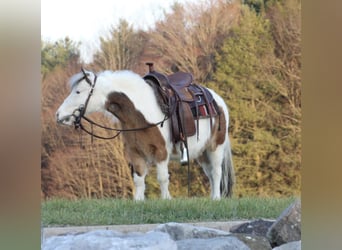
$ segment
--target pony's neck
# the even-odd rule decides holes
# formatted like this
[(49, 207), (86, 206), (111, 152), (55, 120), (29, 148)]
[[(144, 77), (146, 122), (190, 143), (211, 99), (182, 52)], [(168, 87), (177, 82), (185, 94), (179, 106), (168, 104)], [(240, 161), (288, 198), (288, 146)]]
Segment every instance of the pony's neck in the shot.
[(150, 123), (146, 119), (142, 112), (137, 109), (134, 105), (132, 101), (123, 93), (113, 92), (108, 95), (108, 98), (105, 105), (105, 109), (109, 111), (119, 119), (124, 129), (128, 129), (145, 127)]

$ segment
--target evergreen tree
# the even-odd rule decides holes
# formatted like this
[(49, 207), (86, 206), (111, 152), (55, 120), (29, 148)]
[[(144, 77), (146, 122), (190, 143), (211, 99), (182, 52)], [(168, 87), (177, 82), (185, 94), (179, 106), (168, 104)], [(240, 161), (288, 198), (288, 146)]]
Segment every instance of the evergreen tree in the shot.
[[(282, 116), (284, 112), (280, 97), (283, 91), (283, 87), (277, 78), (278, 74), (277, 68), (278, 60), (274, 54), (275, 44), (272, 35), (270, 21), (262, 14), (258, 14), (245, 6), (242, 10), (242, 17), (238, 26), (233, 29), (231, 35), (225, 42), (220, 52), (216, 55), (217, 65), (215, 76), (215, 82), (211, 83), (211, 87), (217, 90), (226, 100), (230, 109), (230, 131), (232, 140), (237, 179), (237, 194), (242, 195), (287, 195), (299, 192), (299, 171), (294, 171), (299, 169), (295, 150), (285, 151), (284, 140), (289, 134), (287, 130), (288, 126), (287, 121)], [(285, 143), (298, 144), (298, 138), (292, 138)]]
[(74, 60), (78, 60), (80, 55), (79, 47), (79, 43), (76, 43), (67, 37), (54, 42), (49, 42), (41, 41), (41, 73), (44, 77), (48, 73), (52, 71), (56, 66), (60, 66), (65, 67), (69, 61)]
[(145, 39), (142, 32), (136, 32), (130, 24), (127, 21), (122, 19), (117, 26), (112, 27), (109, 33), (109, 38), (100, 37), (100, 51), (94, 55), (94, 64), (103, 69), (119, 70), (126, 69), (133, 69), (139, 62), (140, 57), (143, 52), (144, 47), (145, 43)]

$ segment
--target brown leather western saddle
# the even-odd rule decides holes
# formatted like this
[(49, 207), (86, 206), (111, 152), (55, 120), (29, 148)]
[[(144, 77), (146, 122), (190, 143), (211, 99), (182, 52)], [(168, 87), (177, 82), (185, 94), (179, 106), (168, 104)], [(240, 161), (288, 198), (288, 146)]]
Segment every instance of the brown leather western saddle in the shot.
[(215, 101), (211, 93), (204, 87), (194, 83), (193, 78), (191, 74), (180, 71), (170, 75), (166, 75), (158, 72), (153, 69), (153, 63), (146, 63), (149, 67), (149, 72), (143, 77), (146, 82), (152, 86), (158, 97), (162, 109), (165, 115), (171, 118), (171, 128), (172, 140), (175, 144), (180, 141), (184, 142), (187, 149), (187, 136), (193, 136), (196, 132), (195, 120), (197, 123), (197, 135), (198, 137), (199, 121), (200, 118), (210, 118), (210, 124), (212, 128), (212, 118), (220, 113)]

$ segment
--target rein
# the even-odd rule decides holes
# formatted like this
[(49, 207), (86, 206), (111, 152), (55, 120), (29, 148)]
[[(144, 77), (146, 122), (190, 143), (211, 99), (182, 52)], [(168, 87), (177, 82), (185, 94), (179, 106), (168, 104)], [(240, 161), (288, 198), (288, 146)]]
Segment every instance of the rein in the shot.
[[(95, 122), (89, 118), (83, 115), (84, 116), (80, 117), (79, 121), (76, 125), (75, 123), (75, 129), (79, 128), (86, 132), (88, 134), (99, 139), (102, 139), (107, 140), (116, 138), (122, 132), (131, 132), (144, 130), (153, 127), (157, 127), (155, 126), (161, 125), (162, 128), (164, 123), (164, 122), (170, 118), (170, 117), (165, 116), (162, 120), (156, 123), (150, 124), (146, 126), (142, 127), (127, 129), (120, 129), (107, 127), (99, 124)], [(95, 126), (106, 130), (115, 131), (118, 133), (113, 136), (107, 137), (100, 136), (93, 133), (93, 125), (95, 125)], [(82, 118), (88, 122), (91, 126), (91, 131), (87, 130), (83, 125), (81, 122), (81, 118)]]
[[(91, 81), (88, 77), (88, 75), (82, 67), (82, 71), (84, 75), (78, 82), (83, 81), (81, 80), (86, 80), (87, 82), (91, 87), (91, 89), (84, 105), (80, 105), (72, 114), (75, 118), (75, 122), (74, 123), (75, 129), (79, 128), (84, 131), (88, 134), (92, 136), (92, 140), (93, 142), (93, 137), (100, 139), (108, 140), (113, 139), (119, 136), (121, 132), (131, 132), (144, 130), (153, 127), (160, 125), (163, 127), (164, 122), (170, 118), (170, 116), (165, 115), (165, 117), (160, 121), (156, 123), (148, 124), (147, 126), (135, 128), (125, 129), (120, 129), (108, 127), (102, 125), (95, 122), (89, 118), (85, 116), (85, 112), (89, 102), (91, 96), (92, 96), (95, 86), (97, 78), (97, 76), (95, 73), (95, 77), (93, 85)], [(94, 126), (107, 130), (114, 131), (118, 132), (113, 136), (105, 137), (98, 135), (94, 134), (93, 130), (93, 126)], [(87, 130), (83, 125), (82, 122), (82, 118), (86, 121), (91, 125), (91, 131)], [(79, 112), (78, 116), (77, 114), (76, 116), (75, 112)]]

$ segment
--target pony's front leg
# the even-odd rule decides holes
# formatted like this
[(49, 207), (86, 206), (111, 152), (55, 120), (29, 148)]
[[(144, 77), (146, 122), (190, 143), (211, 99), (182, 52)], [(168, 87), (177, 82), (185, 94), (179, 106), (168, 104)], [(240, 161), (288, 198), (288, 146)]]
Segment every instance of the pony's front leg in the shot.
[(169, 180), (168, 165), (169, 160), (164, 161), (159, 163), (157, 163), (157, 178), (160, 185), (161, 194), (161, 198), (164, 199), (171, 199), (171, 196), (168, 189), (169, 184)]
[(134, 173), (133, 176), (134, 183), (135, 187), (134, 200), (144, 200), (145, 185), (145, 181), (146, 173), (141, 176), (140, 176), (136, 173)]
[(132, 168), (133, 174), (133, 178), (135, 189), (134, 196), (134, 200), (144, 200), (145, 186), (145, 178), (148, 172), (148, 168), (147, 165), (143, 159), (139, 157), (132, 157), (131, 160), (132, 160), (130, 164)]

